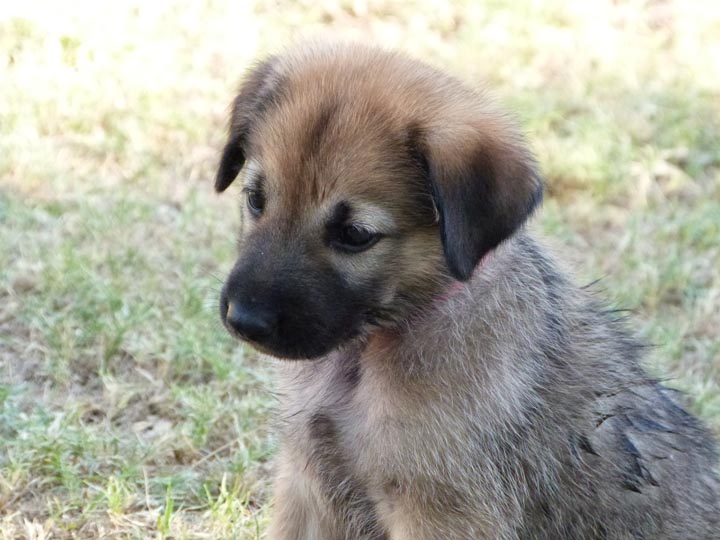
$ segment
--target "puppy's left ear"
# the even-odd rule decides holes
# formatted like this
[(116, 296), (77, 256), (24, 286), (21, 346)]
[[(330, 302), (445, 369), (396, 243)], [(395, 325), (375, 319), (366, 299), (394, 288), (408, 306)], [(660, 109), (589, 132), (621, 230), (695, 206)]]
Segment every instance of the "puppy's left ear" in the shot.
[(537, 171), (535, 160), (521, 137), (510, 123), (501, 117), (491, 114), (477, 119), (468, 118), (435, 127), (426, 132), (424, 150), (427, 171), (434, 199), (440, 214), (440, 226), (443, 245), (448, 267), (453, 276), (462, 281), (468, 280), (476, 266), (485, 254), (514, 233), (527, 219), (542, 199), (543, 183)]
[(239, 94), (233, 101), (228, 140), (223, 151), (215, 181), (215, 190), (222, 193), (235, 179), (245, 164), (248, 139), (252, 132), (253, 127), (278, 97), (281, 89), (281, 77), (276, 73), (277, 58), (272, 56), (250, 70), (241, 86)]

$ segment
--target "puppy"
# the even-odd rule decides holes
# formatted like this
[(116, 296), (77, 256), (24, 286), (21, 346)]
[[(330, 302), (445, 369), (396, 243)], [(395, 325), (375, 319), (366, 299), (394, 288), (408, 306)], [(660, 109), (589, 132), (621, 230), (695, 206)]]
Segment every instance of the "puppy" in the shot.
[(242, 172), (243, 205), (240, 253), (220, 296), (220, 315), (230, 334), (281, 360), (277, 367), (281, 448), (278, 456), (271, 540), (375, 539), (398, 540), (487, 539), (707, 540), (720, 538), (719, 486), (715, 448), (707, 431), (684, 409), (677, 396), (648, 375), (640, 365), (642, 346), (589, 293), (570, 282), (521, 226), (541, 201), (542, 183), (534, 159), (514, 126), (481, 94), (437, 70), (394, 53), (352, 45), (310, 45), (268, 58), (250, 71), (233, 105), (228, 139), (214, 185), (220, 193)]

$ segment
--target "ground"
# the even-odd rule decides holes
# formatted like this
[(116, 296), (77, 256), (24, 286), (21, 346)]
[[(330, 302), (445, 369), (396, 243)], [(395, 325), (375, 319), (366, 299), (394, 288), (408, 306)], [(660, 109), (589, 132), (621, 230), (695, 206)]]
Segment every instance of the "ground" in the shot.
[(245, 539), (261, 537), (268, 517), (268, 476), (275, 444), (268, 424), (273, 404), (268, 362), (229, 340), (216, 315), (218, 288), (233, 259), (240, 193), (234, 188), (220, 198), (211, 189), (230, 99), (251, 59), (306, 36), (339, 36), (397, 47), (488, 88), (518, 117), (539, 159), (548, 184), (548, 198), (532, 227), (569, 262), (581, 284), (600, 280), (594, 287), (616, 307), (627, 308), (636, 331), (652, 345), (646, 363), (653, 373), (693, 396), (695, 413), (720, 434), (720, 3), (710, 0), (539, 2), (350, 1), (200, 2), (39, 2), (31, 0), (0, 6), (0, 440), (0, 539)]

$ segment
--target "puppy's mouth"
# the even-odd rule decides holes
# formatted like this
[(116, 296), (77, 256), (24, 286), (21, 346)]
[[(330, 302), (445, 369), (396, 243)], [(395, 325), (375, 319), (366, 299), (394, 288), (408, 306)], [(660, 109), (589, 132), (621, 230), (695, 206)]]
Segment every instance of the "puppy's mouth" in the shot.
[(335, 321), (320, 321), (307, 314), (300, 312), (285, 316), (282, 312), (265, 313), (243, 308), (228, 298), (226, 294), (222, 294), (220, 300), (220, 316), (224, 326), (232, 337), (250, 345), (261, 353), (281, 359), (290, 360), (312, 360), (320, 358), (359, 336), (371, 326), (362, 316), (358, 316), (356, 321), (340, 317)]

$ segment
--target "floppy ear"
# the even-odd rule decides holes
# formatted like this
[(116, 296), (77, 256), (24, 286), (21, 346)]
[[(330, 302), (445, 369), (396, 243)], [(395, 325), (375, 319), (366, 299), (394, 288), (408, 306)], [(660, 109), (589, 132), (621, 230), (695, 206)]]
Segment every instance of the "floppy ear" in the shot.
[(271, 104), (278, 98), (281, 86), (280, 78), (275, 72), (277, 61), (276, 57), (271, 57), (252, 68), (245, 79), (238, 95), (233, 102), (229, 130), (229, 136), (223, 151), (215, 181), (215, 190), (222, 193), (236, 178), (243, 166), (246, 159), (246, 149), (248, 138), (254, 126)]
[(448, 266), (453, 276), (462, 281), (468, 280), (476, 266), (484, 255), (514, 233), (526, 220), (542, 199), (543, 185), (534, 159), (519, 135), (503, 121), (490, 119), (474, 124), (469, 123), (461, 126), (439, 127), (428, 132), (424, 142), (426, 166), (434, 199), (440, 215), (441, 237)]

